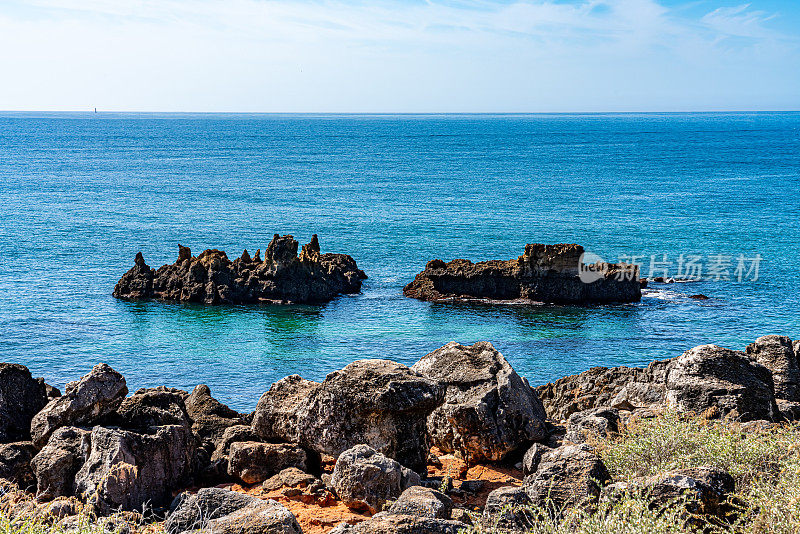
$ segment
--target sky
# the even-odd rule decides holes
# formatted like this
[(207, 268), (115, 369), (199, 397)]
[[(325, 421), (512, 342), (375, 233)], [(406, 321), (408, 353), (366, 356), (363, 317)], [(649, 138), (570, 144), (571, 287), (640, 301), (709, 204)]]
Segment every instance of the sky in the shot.
[(0, 110), (71, 110), (201, 112), (543, 112), (783, 110), (800, 110), (800, 0), (504, 0), (439, 0), (417, 1), (381, 0), (0, 0)]

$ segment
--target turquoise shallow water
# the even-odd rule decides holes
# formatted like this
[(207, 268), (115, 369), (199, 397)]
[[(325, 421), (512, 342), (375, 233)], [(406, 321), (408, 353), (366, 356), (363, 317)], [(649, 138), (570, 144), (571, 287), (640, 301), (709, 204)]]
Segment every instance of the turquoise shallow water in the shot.
[[(293, 372), (315, 380), (358, 358), (387, 358), (408, 363), (449, 341), (491, 340), (521, 373), (537, 384), (596, 365), (645, 364), (708, 341), (739, 348), (761, 334), (780, 333), (800, 338), (797, 282), (800, 269), (800, 113), (459, 116), (197, 115), (2, 113), (0, 125), (0, 360), (22, 363), (60, 387), (103, 360), (126, 375), (130, 388), (163, 384), (186, 388), (208, 382), (214, 395), (240, 409), (250, 409), (273, 381)], [(624, 254), (645, 256), (645, 275), (653, 253), (676, 263), (680, 254), (732, 256), (730, 274), (735, 279), (736, 255), (761, 256), (758, 281), (713, 281), (654, 287), (639, 304), (595, 307), (452, 305), (422, 303), (402, 297), (401, 287), (432, 258), (516, 258), (528, 242), (576, 242), (612, 261)], [(275, 232), (294, 234), (302, 244), (317, 232), (323, 251), (350, 253), (369, 276), (361, 295), (343, 297), (325, 306), (206, 307), (180, 304), (120, 302), (110, 297), (114, 285), (140, 249), (151, 267), (174, 261), (179, 242), (197, 252), (210, 247), (226, 249), (230, 256), (264, 247)], [(707, 302), (686, 298), (693, 292), (712, 296)]]

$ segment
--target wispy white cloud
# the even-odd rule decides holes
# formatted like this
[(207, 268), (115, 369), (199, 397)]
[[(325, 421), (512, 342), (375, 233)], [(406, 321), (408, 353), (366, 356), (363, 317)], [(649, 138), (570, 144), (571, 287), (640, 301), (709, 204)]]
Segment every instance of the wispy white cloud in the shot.
[[(103, 101), (114, 107), (204, 109), (415, 109), (458, 106), (466, 110), (568, 108), (614, 107), (614, 103), (645, 102), (648, 90), (655, 95), (676, 81), (686, 84), (686, 96), (676, 95), (672, 105), (679, 106), (698, 94), (709, 95), (706, 78), (711, 70), (728, 83), (743, 66), (731, 64), (731, 47), (762, 70), (778, 62), (798, 62), (797, 35), (784, 35), (769, 27), (774, 15), (746, 6), (713, 8), (694, 20), (653, 0), (579, 0), (571, 3), (549, 0), (522, 0), (508, 4), (477, 0), (446, 2), (307, 0), (27, 0), (0, 6), (0, 46), (15, 53), (0, 58), (0, 69), (12, 75), (12, 83), (0, 88), (0, 107), (63, 107), (79, 98)], [(786, 93), (796, 87), (798, 76), (783, 76)]]

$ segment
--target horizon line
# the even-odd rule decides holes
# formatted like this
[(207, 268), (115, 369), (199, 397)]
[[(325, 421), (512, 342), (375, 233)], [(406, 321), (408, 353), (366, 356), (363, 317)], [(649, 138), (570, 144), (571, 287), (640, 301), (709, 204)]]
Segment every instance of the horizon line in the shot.
[(575, 115), (632, 114), (744, 114), (767, 113), (800, 113), (799, 109), (721, 109), (699, 110), (632, 110), (618, 111), (614, 110), (598, 111), (449, 111), (203, 111), (111, 110), (84, 109), (62, 110), (0, 110), (0, 114), (24, 114), (28, 113), (57, 114), (139, 114), (208, 115), (341, 115), (358, 116), (381, 115), (385, 116), (398, 115), (426, 115), (433, 116), (456, 115)]

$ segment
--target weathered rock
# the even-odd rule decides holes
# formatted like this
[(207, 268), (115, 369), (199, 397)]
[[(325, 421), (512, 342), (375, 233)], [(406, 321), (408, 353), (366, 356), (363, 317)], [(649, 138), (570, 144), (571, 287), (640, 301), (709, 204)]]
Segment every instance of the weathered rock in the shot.
[(569, 418), (565, 439), (577, 444), (585, 442), (593, 437), (606, 437), (619, 431), (620, 417), (617, 409), (612, 408), (596, 408), (574, 413)]
[(526, 451), (522, 462), (523, 466), (522, 470), (524, 476), (534, 473), (537, 469), (543, 454), (552, 449), (541, 443), (535, 443)]
[(612, 484), (603, 489), (603, 493), (611, 499), (625, 498), (630, 495), (645, 497), (650, 500), (652, 508), (662, 508), (678, 504), (685, 507), (686, 511), (693, 516), (710, 516), (718, 520), (726, 520), (733, 510), (729, 500), (734, 491), (734, 480), (730, 474), (721, 469), (705, 466), (704, 467), (676, 470), (649, 477), (640, 478), (629, 482)]
[(666, 381), (666, 403), (679, 411), (700, 413), (713, 408), (719, 415), (735, 417), (742, 421), (758, 419), (776, 420), (781, 417), (775, 401), (772, 375), (768, 369), (750, 359), (745, 353), (711, 345), (702, 345), (689, 350), (679, 357), (671, 360), (667, 370)]
[(758, 338), (754, 343), (747, 346), (746, 351), (747, 355), (771, 371), (774, 384), (775, 398), (796, 402), (800, 401), (800, 365), (791, 339), (785, 336), (769, 335)]
[(143, 388), (136, 391), (132, 396), (125, 399), (116, 411), (103, 421), (103, 426), (118, 426), (122, 428), (139, 432), (148, 432), (151, 428), (168, 425), (175, 425), (191, 427), (191, 421), (187, 413), (184, 403), (187, 393), (181, 390), (161, 386), (153, 388)]
[(295, 467), (302, 470), (309, 470), (308, 456), (300, 446), (285, 443), (237, 442), (230, 445), (228, 472), (231, 476), (235, 476), (246, 484), (253, 484), (260, 483), (288, 467)]
[(30, 465), (31, 460), (36, 453), (36, 449), (31, 441), (0, 444), (0, 478), (14, 482), (22, 489), (28, 489), (35, 487), (36, 481)]
[(488, 495), (481, 519), (484, 528), (491, 532), (527, 532), (531, 530), (537, 521), (531, 510), (531, 501), (524, 488), (507, 486), (495, 489)]
[(89, 455), (91, 439), (91, 431), (74, 427), (61, 427), (53, 433), (47, 443), (31, 461), (31, 466), (35, 474), (37, 482), (37, 498), (41, 500), (50, 500), (60, 496), (71, 496), (75, 494), (75, 476)]
[(453, 506), (452, 500), (443, 493), (434, 489), (421, 486), (413, 486), (406, 489), (387, 511), (391, 514), (405, 514), (420, 517), (444, 519), (450, 519)]
[(276, 383), (260, 399), (254, 415), (253, 427), (264, 440), (282, 440), (299, 443), (306, 448), (335, 457), (357, 444), (366, 444), (406, 466), (421, 472), (425, 469), (429, 449), (426, 432), (426, 418), (442, 401), (443, 391), (435, 382), (418, 374), (401, 364), (384, 360), (360, 360), (330, 374), (319, 384), (303, 380), (296, 376), (286, 378)]
[(573, 413), (590, 409), (609, 406), (620, 409), (629, 410), (662, 404), (664, 399), (667, 361), (654, 361), (646, 368), (617, 367), (613, 368), (595, 367), (582, 373), (561, 378), (552, 383), (537, 387), (536, 390), (549, 417), (556, 420), (565, 420)]
[(273, 491), (285, 487), (306, 487), (318, 481), (314, 476), (294, 467), (290, 467), (284, 469), (277, 474), (272, 476), (263, 482), (262, 487), (265, 491)]
[(38, 413), (33, 418), (31, 425), (31, 434), (36, 447), (43, 447), (54, 431), (62, 426), (79, 426), (92, 424), (113, 411), (120, 406), (128, 392), (124, 377), (106, 364), (98, 364), (86, 375), (78, 381), (67, 384), (64, 395), (53, 399)]
[(246, 420), (245, 416), (235, 411), (211, 396), (210, 388), (206, 385), (202, 384), (195, 387), (191, 394), (185, 400), (186, 410), (193, 423), (192, 428), (203, 440), (216, 444), (222, 437), (228, 427), (245, 424)]
[(0, 443), (25, 441), (30, 439), (31, 420), (47, 403), (47, 392), (44, 382), (33, 379), (29, 370), (20, 364), (0, 363)]
[(330, 483), (343, 503), (349, 508), (374, 514), (382, 509), (385, 503), (398, 497), (409, 487), (420, 484), (420, 478), (418, 474), (366, 445), (357, 445), (341, 454), (335, 464)]
[(789, 421), (796, 421), (800, 420), (800, 402), (789, 401), (782, 399), (777, 399), (776, 401), (782, 419)]
[(437, 382), (446, 390), (445, 402), (431, 413), (427, 421), (427, 428), (435, 445), (445, 452), (457, 452), (469, 465), (481, 461), (499, 461), (520, 447), (547, 436), (544, 409), (535, 392), (513, 369), (504, 357), (489, 342), (478, 342), (470, 347), (451, 342), (425, 356), (413, 366), (412, 370)]
[(178, 534), (182, 532), (196, 530), (205, 528), (209, 521), (225, 516), (252, 504), (261, 502), (259, 498), (242, 493), (220, 488), (202, 488), (195, 495), (185, 491), (175, 498), (171, 506), (171, 511), (164, 525), (164, 530), (169, 534)]
[(365, 521), (356, 525), (341, 524), (328, 534), (461, 534), (469, 528), (467, 524), (458, 521), (420, 517), (413, 515), (400, 514), (380, 513)]
[(544, 453), (535, 472), (524, 479), (524, 488), (532, 504), (558, 512), (568, 507), (590, 505), (597, 502), (602, 488), (611, 478), (601, 459), (584, 445), (566, 445)]
[(204, 531), (213, 534), (302, 534), (302, 530), (293, 514), (283, 506), (274, 500), (259, 500), (259, 501), (239, 509), (231, 513), (209, 521)]
[(638, 302), (641, 298), (638, 267), (634, 265), (599, 263), (588, 265), (583, 264), (583, 247), (573, 244), (544, 245), (540, 244), (527, 244), (523, 255), (516, 259), (506, 261), (494, 260), (476, 263), (463, 259), (457, 259), (446, 263), (441, 260), (432, 260), (403, 291), (406, 296), (428, 301), (456, 300), (525, 301), (580, 304), (616, 302)]
[(216, 447), (211, 458), (214, 461), (224, 458), (227, 466), (227, 461), (230, 450), (230, 446), (234, 443), (239, 442), (248, 442), (259, 441), (258, 436), (251, 426), (247, 425), (235, 425), (225, 429), (221, 437), (216, 443)]
[(213, 249), (206, 250), (195, 258), (187, 247), (179, 246), (179, 256), (177, 262), (154, 270), (147, 266), (139, 252), (134, 267), (124, 274), (115, 287), (113, 296), (124, 299), (154, 299), (211, 304), (239, 304), (265, 302), (290, 302), (303, 303), (326, 302), (343, 293), (358, 293), (365, 275), (350, 256), (342, 254), (320, 254), (318, 239), (315, 234), (298, 259), (297, 252), (298, 244), (291, 235), (281, 237), (276, 234), (269, 245), (263, 262), (256, 261), (247, 254), (231, 262), (225, 252)]
[(160, 507), (170, 503), (173, 491), (186, 486), (190, 480), (196, 444), (194, 436), (186, 426), (171, 425), (158, 427), (154, 434), (140, 434), (125, 430), (96, 427), (92, 431), (89, 457), (76, 476), (77, 494), (86, 496), (88, 502), (94, 505), (100, 513), (106, 514), (113, 510), (142, 510), (145, 504), (155, 507)]

